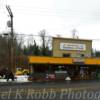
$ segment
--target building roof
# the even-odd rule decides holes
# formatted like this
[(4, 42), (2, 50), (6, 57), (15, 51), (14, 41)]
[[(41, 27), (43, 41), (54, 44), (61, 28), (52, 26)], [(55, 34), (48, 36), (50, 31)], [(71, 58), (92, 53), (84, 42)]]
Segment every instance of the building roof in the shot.
[(85, 39), (75, 38), (71, 38), (59, 37), (53, 37), (53, 39), (59, 39), (63, 40), (61, 39), (66, 40), (71, 40), (84, 41), (88, 41), (92, 42), (92, 40), (90, 39)]

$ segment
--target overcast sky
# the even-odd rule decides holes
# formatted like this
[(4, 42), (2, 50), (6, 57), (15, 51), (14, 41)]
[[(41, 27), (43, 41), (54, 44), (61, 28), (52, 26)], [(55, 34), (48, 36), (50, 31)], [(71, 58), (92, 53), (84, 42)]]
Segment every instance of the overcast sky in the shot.
[(100, 45), (99, 47), (100, 41), (100, 0), (0, 0), (0, 32), (7, 31), (9, 30), (6, 24), (9, 19), (10, 19), (8, 15), (9, 15), (7, 11), (5, 6), (7, 5), (11, 5), (10, 6), (14, 15), (14, 31), (23, 34), (31, 34), (35, 35), (38, 34), (39, 31), (43, 29), (46, 29), (49, 35), (54, 36), (58, 35), (58, 34), (65, 37), (71, 37), (72, 35), (71, 31), (74, 29), (78, 30), (77, 31), (77, 36), (78, 34), (79, 38), (88, 39), (99, 39), (97, 40), (93, 40), (93, 48), (95, 49), (99, 49), (100, 51)]

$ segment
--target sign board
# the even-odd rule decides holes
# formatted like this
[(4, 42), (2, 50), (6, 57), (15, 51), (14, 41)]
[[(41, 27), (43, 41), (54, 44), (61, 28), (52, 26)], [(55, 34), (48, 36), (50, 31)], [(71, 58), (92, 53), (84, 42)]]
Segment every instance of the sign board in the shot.
[(60, 43), (60, 49), (63, 50), (74, 50), (85, 51), (86, 49), (86, 45), (85, 44), (81, 44), (71, 43)]
[(82, 58), (75, 58), (73, 59), (73, 63), (79, 64), (77, 63), (81, 64), (85, 62), (83, 61), (86, 59)]

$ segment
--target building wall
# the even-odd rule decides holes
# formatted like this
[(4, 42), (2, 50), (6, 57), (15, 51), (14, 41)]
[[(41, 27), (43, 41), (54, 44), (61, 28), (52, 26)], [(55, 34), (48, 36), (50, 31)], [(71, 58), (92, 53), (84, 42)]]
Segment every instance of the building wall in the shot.
[[(53, 56), (56, 57), (63, 57), (63, 54), (71, 54), (70, 57), (79, 57), (83, 55), (85, 56), (83, 57), (91, 57), (92, 45), (92, 40), (86, 40), (80, 39), (66, 38), (53, 38), (53, 45), (52, 43), (53, 49)], [(80, 45), (81, 44), (85, 45), (86, 49), (84, 50), (61, 50), (60, 47), (60, 43), (65, 43), (78, 44)]]

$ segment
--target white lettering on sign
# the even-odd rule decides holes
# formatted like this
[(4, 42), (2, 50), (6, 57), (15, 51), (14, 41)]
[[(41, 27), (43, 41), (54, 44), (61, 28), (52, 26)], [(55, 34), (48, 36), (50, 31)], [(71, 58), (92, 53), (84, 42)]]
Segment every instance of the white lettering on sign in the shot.
[(71, 43), (60, 43), (60, 49), (63, 50), (76, 50), (85, 51), (86, 49), (86, 45), (85, 44), (81, 44)]

